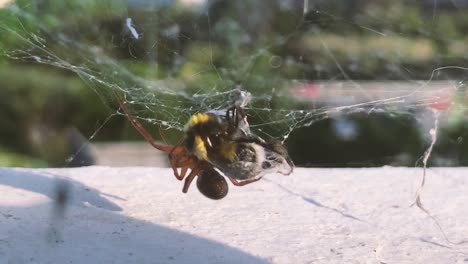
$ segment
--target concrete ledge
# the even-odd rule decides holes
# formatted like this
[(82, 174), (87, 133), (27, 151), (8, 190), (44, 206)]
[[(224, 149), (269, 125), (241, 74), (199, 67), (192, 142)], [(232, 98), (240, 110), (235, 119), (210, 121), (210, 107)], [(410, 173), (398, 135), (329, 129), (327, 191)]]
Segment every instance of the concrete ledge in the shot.
[[(86, 167), (73, 169), (0, 169), (0, 262), (21, 263), (460, 263), (468, 261), (468, 168), (434, 168), (429, 170), (423, 197), (425, 205), (439, 222), (449, 241), (447, 241), (433, 220), (416, 207), (410, 207), (422, 173), (422, 169), (408, 168), (336, 169), (298, 169), (290, 176), (270, 175), (258, 182), (244, 187), (230, 186), (230, 192), (225, 199), (218, 201), (209, 200), (201, 195), (194, 184), (186, 195), (181, 192), (182, 184), (174, 178), (170, 169), (134, 167), (125, 168)], [(61, 218), (54, 204), (55, 189), (66, 182), (72, 197)]]

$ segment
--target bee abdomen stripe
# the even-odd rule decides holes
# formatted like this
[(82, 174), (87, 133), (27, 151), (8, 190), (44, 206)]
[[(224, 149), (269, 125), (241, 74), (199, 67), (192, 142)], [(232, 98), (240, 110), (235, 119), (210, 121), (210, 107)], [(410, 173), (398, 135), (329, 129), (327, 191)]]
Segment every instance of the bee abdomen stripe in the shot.
[(187, 124), (185, 128), (185, 130), (187, 130), (192, 127), (199, 124), (208, 122), (210, 120), (210, 116), (208, 114), (204, 113), (198, 113), (193, 115), (192, 115)]
[(207, 150), (204, 142), (201, 138), (200, 136), (195, 136), (194, 145), (194, 153), (198, 159), (202, 160), (206, 160), (208, 159)]

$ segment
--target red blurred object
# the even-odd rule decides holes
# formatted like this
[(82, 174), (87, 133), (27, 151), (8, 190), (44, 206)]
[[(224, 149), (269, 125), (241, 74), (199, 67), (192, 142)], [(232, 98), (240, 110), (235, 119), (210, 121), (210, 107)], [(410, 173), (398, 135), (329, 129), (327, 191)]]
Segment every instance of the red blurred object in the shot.
[(317, 98), (318, 97), (320, 93), (319, 88), (319, 86), (313, 83), (304, 83), (306, 84), (301, 84), (294, 86), (293, 85), (290, 89), (293, 95), (299, 97)]
[(444, 94), (442, 95), (434, 96), (427, 101), (428, 107), (434, 110), (443, 111), (445, 111), (449, 109), (453, 104), (453, 95), (449, 94)]

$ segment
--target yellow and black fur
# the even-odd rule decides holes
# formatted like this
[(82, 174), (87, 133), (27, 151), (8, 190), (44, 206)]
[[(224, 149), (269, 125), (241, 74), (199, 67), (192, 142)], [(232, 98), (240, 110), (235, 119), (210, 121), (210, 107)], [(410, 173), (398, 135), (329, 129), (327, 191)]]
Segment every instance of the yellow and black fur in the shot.
[(267, 172), (278, 172), (287, 175), (292, 172), (293, 165), (285, 149), (282, 144), (270, 142), (266, 142), (262, 139), (251, 134), (239, 133), (239, 122), (242, 121), (237, 114), (222, 116), (212, 113), (199, 113), (192, 116), (189, 120), (185, 128), (185, 147), (201, 161), (205, 161), (210, 163), (228, 177), (238, 180), (245, 180), (260, 177)]
[[(157, 144), (149, 133), (130, 113), (126, 106), (117, 93), (115, 93), (118, 103), (132, 124), (149, 143), (156, 149), (169, 153), (168, 157), (175, 176), (179, 181), (185, 179), (183, 193), (187, 192), (191, 182), (197, 176), (197, 187), (202, 194), (211, 199), (222, 199), (228, 194), (228, 186), (225, 177), (229, 178), (234, 185), (241, 186), (254, 182), (260, 179), (265, 172), (277, 172), (288, 175), (293, 171), (293, 165), (284, 146), (280, 143), (267, 142), (251, 133), (243, 107), (246, 103), (244, 99), (240, 105), (236, 104), (225, 112), (213, 112), (199, 113), (191, 116), (185, 127), (184, 146), (174, 146)], [(164, 136), (160, 130), (162, 138), (166, 141)], [(190, 172), (187, 176), (188, 169)]]
[(197, 113), (191, 117), (185, 127), (185, 133), (186, 135), (185, 144), (188, 150), (194, 154), (199, 160), (208, 161), (214, 158), (219, 159), (223, 159), (227, 162), (231, 161), (235, 159), (235, 151), (232, 139), (232, 134), (235, 129), (229, 121), (213, 113)]

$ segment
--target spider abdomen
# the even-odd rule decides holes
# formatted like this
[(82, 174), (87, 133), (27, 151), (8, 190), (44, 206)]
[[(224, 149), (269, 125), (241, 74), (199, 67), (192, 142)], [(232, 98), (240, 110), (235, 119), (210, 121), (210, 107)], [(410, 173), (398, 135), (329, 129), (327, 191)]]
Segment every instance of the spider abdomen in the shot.
[(228, 185), (224, 177), (219, 174), (214, 168), (210, 167), (202, 171), (197, 178), (197, 187), (202, 194), (207, 197), (211, 199), (218, 200), (223, 198), (227, 195), (228, 191)]

